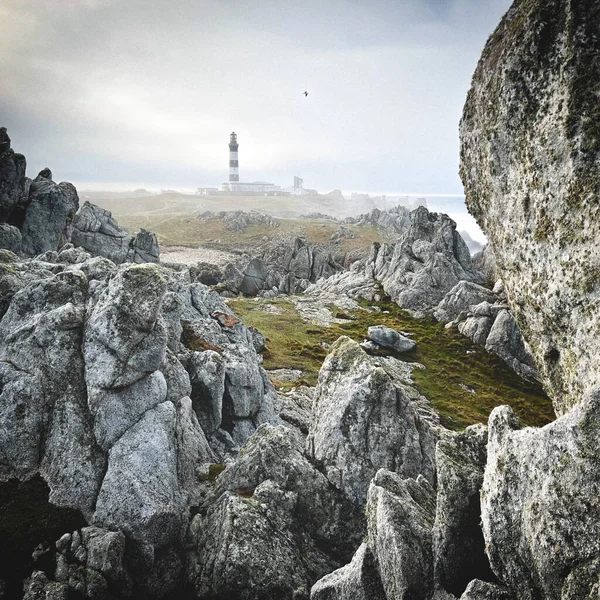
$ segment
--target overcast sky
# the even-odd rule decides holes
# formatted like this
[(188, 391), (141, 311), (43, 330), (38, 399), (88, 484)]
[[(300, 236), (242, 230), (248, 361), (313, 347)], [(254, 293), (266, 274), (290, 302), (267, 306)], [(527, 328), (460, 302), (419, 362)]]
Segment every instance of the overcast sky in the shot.
[(108, 189), (142, 187), (186, 189), (223, 183), (227, 178), (229, 132), (237, 131), (240, 145), (240, 180), (265, 180), (288, 186), (296, 173), (305, 179), (305, 186), (327, 191), (334, 189), (439, 194), (462, 194), (458, 172), (458, 123), (473, 72), (485, 41), (510, 5), (507, 0), (0, 0), (0, 124), (7, 127), (15, 150), (27, 155), (29, 176), (49, 165), (57, 179)]

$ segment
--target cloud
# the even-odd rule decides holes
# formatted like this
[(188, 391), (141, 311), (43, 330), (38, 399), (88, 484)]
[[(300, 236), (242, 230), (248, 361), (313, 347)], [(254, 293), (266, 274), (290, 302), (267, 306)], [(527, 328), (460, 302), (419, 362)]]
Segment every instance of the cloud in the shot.
[(26, 154), (33, 171), (49, 163), (63, 177), (87, 181), (136, 181), (150, 185), (189, 186), (221, 183), (226, 171), (228, 133), (235, 128), (240, 138), (240, 165), (243, 179), (269, 179), (285, 185), (295, 173), (304, 176), (307, 185), (322, 188), (388, 189), (459, 193), (457, 120), (483, 43), (509, 5), (508, 0), (306, 1), (193, 0), (166, 1), (54, 0), (6, 0), (0, 9), (0, 113), (17, 149)]

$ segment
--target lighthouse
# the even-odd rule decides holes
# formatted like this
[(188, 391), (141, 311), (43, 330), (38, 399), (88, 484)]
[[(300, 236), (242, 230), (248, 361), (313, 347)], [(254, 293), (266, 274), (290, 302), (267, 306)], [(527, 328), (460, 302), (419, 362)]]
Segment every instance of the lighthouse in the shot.
[[(229, 152), (229, 184), (235, 184), (239, 182), (238, 155), (238, 149), (237, 136), (235, 132), (230, 133)], [(235, 185), (231, 188), (235, 189)]]

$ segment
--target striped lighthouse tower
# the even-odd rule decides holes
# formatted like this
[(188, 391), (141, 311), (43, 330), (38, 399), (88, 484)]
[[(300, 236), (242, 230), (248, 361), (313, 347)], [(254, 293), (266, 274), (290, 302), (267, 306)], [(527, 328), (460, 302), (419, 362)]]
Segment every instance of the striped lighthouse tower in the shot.
[(231, 189), (235, 190), (235, 184), (239, 183), (238, 155), (238, 149), (237, 136), (235, 132), (230, 133), (229, 152), (229, 183), (234, 185), (230, 185)]

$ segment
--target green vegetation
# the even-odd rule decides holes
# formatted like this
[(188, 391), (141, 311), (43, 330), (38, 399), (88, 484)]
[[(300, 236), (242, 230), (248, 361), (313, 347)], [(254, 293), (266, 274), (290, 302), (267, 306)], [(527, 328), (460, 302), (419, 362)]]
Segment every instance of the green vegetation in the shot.
[[(236, 299), (229, 304), (248, 326), (256, 326), (267, 338), (267, 349), (264, 354), (265, 369), (291, 368), (303, 370), (303, 383), (316, 385), (318, 372), (328, 351), (319, 342), (333, 343), (341, 334), (361, 342), (366, 337), (368, 326), (382, 324), (400, 331), (410, 332), (417, 343), (416, 350), (396, 356), (402, 360), (422, 363), (427, 369), (415, 369), (413, 375), (416, 388), (428, 398), (439, 413), (444, 425), (452, 429), (460, 429), (477, 422), (485, 423), (492, 409), (503, 404), (510, 404), (526, 424), (540, 426), (555, 419), (551, 403), (539, 384), (525, 381), (506, 366), (502, 360), (474, 344), (455, 329), (447, 329), (432, 318), (415, 319), (392, 302), (372, 303), (382, 311), (367, 312), (368, 305), (350, 315), (347, 323), (322, 328), (303, 321), (289, 300), (281, 299), (268, 300)], [(269, 304), (279, 310), (280, 314), (263, 311), (264, 304)]]

